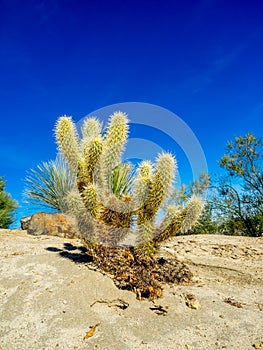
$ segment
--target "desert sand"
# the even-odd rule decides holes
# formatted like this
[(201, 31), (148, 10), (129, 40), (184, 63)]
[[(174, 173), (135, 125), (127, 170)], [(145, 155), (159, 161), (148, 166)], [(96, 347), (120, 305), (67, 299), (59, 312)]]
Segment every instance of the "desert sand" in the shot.
[(87, 261), (80, 239), (67, 239), (49, 236), (32, 236), (21, 230), (0, 230), (1, 249), (0, 254), (0, 350), (25, 350), (84, 349), (117, 350), (134, 349), (169, 350), (186, 349), (191, 350), (212, 349), (244, 350), (255, 349), (263, 349), (263, 238), (235, 237), (214, 235), (182, 236), (176, 237), (163, 244), (160, 255), (176, 256), (188, 265), (194, 275), (193, 283), (186, 285), (164, 286), (163, 296), (154, 302), (147, 300), (137, 301), (135, 293), (118, 289), (110, 277), (98, 271)]

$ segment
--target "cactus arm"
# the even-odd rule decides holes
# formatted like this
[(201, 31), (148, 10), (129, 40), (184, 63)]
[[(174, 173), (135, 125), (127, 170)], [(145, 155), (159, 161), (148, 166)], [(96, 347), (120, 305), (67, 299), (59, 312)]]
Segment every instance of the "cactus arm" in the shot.
[(166, 213), (165, 217), (159, 228), (155, 231), (154, 241), (159, 243), (166, 240), (170, 237), (174, 236), (180, 232), (185, 233), (193, 227), (195, 226), (202, 213), (204, 206), (203, 200), (200, 197), (192, 196), (188, 202), (185, 207), (173, 206), (169, 206)]
[(76, 129), (75, 125), (72, 120), (72, 117), (65, 116), (61, 116), (58, 120), (55, 127), (55, 134), (58, 147), (59, 151), (60, 151), (67, 161), (69, 165), (73, 170), (77, 170), (78, 166), (78, 162), (80, 157), (79, 146), (79, 138)]
[(188, 202), (186, 207), (184, 219), (181, 226), (181, 233), (185, 233), (195, 226), (202, 213), (204, 208), (204, 204), (203, 200), (199, 197), (195, 196), (192, 196)]
[(101, 136), (97, 136), (97, 137), (92, 139), (88, 142), (86, 144), (84, 147), (83, 153), (84, 163), (84, 169), (83, 169), (87, 177), (87, 181), (91, 183), (92, 182), (94, 182), (94, 178), (96, 170), (99, 171), (99, 160), (102, 153), (103, 147), (103, 140)]
[(95, 117), (88, 117), (90, 118), (86, 118), (83, 123), (81, 129), (82, 139), (84, 143), (88, 142), (88, 141), (101, 135), (102, 129), (102, 123)]
[(128, 133), (128, 119), (126, 114), (121, 112), (116, 112), (110, 117), (109, 121), (106, 134), (105, 136), (104, 147), (100, 160), (102, 179), (103, 183), (102, 185), (105, 189), (109, 187), (109, 179), (112, 171), (121, 161), (121, 156), (125, 145), (127, 141)]
[(164, 201), (168, 197), (174, 176), (175, 172), (176, 164), (175, 158), (171, 154), (167, 153), (163, 153), (158, 156), (156, 162), (155, 171), (153, 175), (149, 178), (149, 189), (145, 204), (138, 217), (139, 219), (139, 224), (145, 222), (154, 218), (161, 206)]

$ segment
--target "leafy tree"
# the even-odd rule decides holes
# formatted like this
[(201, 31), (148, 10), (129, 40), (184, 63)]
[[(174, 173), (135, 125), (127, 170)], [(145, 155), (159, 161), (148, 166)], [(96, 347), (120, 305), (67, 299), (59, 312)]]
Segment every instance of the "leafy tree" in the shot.
[(225, 170), (226, 174), (220, 181), (216, 188), (216, 195), (214, 198), (214, 204), (216, 209), (223, 219), (222, 226), (233, 234), (239, 234), (251, 236), (261, 236), (263, 231), (263, 169), (262, 165), (263, 155), (262, 141), (251, 133), (249, 133), (244, 136), (235, 137), (234, 141), (227, 142), (226, 152), (219, 162), (220, 167)]
[(17, 207), (17, 202), (11, 198), (10, 194), (6, 192), (5, 191), (5, 186), (6, 182), (3, 179), (3, 177), (0, 177), (0, 228), (8, 228), (13, 222), (13, 214), (15, 210)]

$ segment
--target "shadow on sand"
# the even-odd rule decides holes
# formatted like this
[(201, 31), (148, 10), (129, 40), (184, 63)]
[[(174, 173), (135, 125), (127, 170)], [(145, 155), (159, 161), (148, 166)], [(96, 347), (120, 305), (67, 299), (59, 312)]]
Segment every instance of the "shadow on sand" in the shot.
[(64, 243), (64, 249), (60, 249), (55, 247), (47, 247), (46, 250), (52, 252), (59, 253), (61, 257), (69, 259), (75, 262), (76, 263), (88, 263), (92, 261), (92, 257), (91, 256), (87, 254), (87, 248), (83, 246), (75, 246), (70, 243)]

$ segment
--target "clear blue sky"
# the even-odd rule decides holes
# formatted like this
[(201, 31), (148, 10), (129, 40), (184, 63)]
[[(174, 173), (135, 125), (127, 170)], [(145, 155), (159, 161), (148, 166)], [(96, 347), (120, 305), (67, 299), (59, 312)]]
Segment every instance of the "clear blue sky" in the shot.
[(216, 162), (223, 154), (226, 141), (237, 135), (243, 135), (249, 131), (261, 136), (263, 132), (263, 3), (259, 1), (198, 0), (194, 1), (147, 1), (31, 0), (0, 0), (0, 101), (1, 123), (0, 150), (0, 175), (4, 175), (7, 181), (7, 189), (15, 199), (20, 200), (26, 170), (43, 161), (55, 158), (56, 150), (53, 133), (55, 121), (59, 115), (70, 114), (77, 121), (92, 111), (111, 104), (130, 101), (145, 102), (161, 106), (179, 115), (195, 133), (205, 153), (209, 169), (213, 173), (218, 170)]

